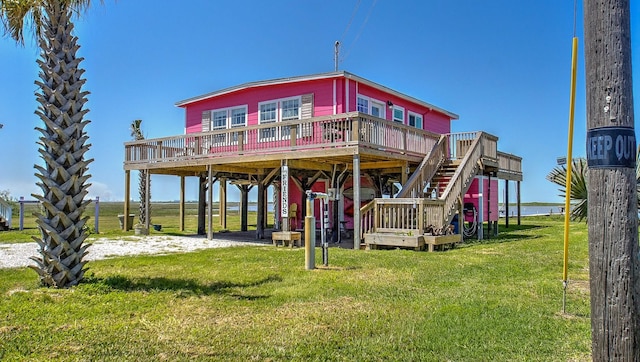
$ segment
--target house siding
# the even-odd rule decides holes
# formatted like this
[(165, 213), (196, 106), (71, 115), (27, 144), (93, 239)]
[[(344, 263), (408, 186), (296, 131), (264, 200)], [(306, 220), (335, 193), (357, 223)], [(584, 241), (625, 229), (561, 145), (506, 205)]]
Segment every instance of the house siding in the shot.
[(202, 113), (209, 110), (248, 105), (247, 124), (249, 126), (258, 124), (258, 103), (265, 101), (313, 94), (313, 100), (314, 104), (313, 111), (313, 116), (333, 115), (333, 79), (318, 80), (276, 85), (265, 87), (261, 87), (239, 90), (234, 92), (192, 103), (186, 106), (186, 133), (202, 132)]
[[(408, 124), (408, 112), (410, 111), (419, 114), (423, 116), (423, 129), (429, 131), (441, 134), (450, 133), (450, 117), (437, 111), (428, 108), (387, 93), (372, 87), (365, 84), (353, 82), (354, 86), (353, 96), (350, 96), (351, 110), (357, 110), (357, 94), (378, 100), (386, 104), (388, 100), (395, 105), (405, 108), (405, 115), (404, 124)], [(391, 111), (387, 108), (385, 113), (386, 119), (391, 121), (393, 116)]]
[[(497, 178), (491, 178), (491, 182), (489, 184), (489, 178), (485, 176), (476, 176), (464, 196), (464, 203), (472, 203), (477, 210), (480, 210), (479, 200), (482, 196), (484, 201), (483, 210), (483, 221), (498, 221), (499, 215), (499, 208), (498, 204), (499, 192), (499, 186)], [(483, 179), (483, 191), (480, 193), (479, 182), (480, 177)], [(470, 222), (474, 220), (470, 217), (465, 215), (465, 221)], [(489, 205), (487, 208), (487, 201)]]
[[(451, 132), (451, 117), (445, 114), (354, 80), (343, 77), (337, 77), (280, 84), (267, 85), (242, 89), (218, 96), (191, 103), (185, 105), (186, 111), (185, 127), (186, 133), (190, 133), (206, 131), (203, 127), (203, 111), (247, 105), (247, 126), (258, 124), (258, 103), (265, 101), (313, 94), (313, 116), (334, 115), (334, 99), (335, 101), (335, 114), (357, 111), (357, 96), (361, 95), (378, 100), (384, 103), (390, 102), (405, 109), (404, 123), (407, 124), (409, 111), (419, 114), (423, 116), (423, 129), (440, 134)], [(387, 108), (385, 112), (385, 118), (391, 122), (393, 118), (392, 111)]]

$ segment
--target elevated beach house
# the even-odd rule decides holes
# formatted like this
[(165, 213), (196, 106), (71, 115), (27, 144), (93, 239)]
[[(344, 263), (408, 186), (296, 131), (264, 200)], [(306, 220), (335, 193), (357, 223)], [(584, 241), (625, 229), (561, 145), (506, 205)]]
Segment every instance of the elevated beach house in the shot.
[[(304, 227), (304, 217), (307, 213), (306, 190), (328, 194), (329, 228), (334, 238), (346, 229), (354, 238), (354, 247), (383, 245), (421, 247), (459, 241), (462, 227), (455, 227), (459, 215), (464, 215), (467, 223), (496, 225), (498, 218), (498, 179), (520, 183), (522, 177), (520, 157), (498, 151), (497, 137), (483, 132), (451, 133), (451, 122), (459, 117), (454, 113), (345, 71), (333, 72), (247, 83), (180, 101), (176, 105), (185, 109), (185, 134), (125, 143), (125, 199), (130, 200), (130, 170), (147, 170), (149, 174), (175, 175), (181, 178), (181, 220), (184, 219), (184, 177), (200, 178), (200, 232), (206, 227), (212, 237), (212, 184), (219, 181), (221, 226), (225, 228), (227, 183), (237, 186), (241, 193), (243, 231), (247, 228), (248, 192), (257, 187), (257, 238), (264, 238), (267, 221), (267, 188), (272, 185), (278, 194), (273, 200), (276, 218), (272, 223), (283, 232), (293, 232)], [(319, 220), (318, 202), (314, 202), (315, 214)], [(129, 213), (129, 205), (125, 202), (125, 215)]]

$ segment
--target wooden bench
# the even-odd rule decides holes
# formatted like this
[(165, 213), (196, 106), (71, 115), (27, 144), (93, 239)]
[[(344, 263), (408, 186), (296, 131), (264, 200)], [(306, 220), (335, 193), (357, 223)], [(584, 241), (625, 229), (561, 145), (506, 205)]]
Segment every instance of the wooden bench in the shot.
[(272, 237), (273, 245), (277, 247), (278, 246), (278, 242), (282, 242), (283, 246), (287, 246), (293, 247), (297, 241), (297, 246), (301, 246), (301, 232), (291, 231), (281, 231), (279, 232), (273, 232)]

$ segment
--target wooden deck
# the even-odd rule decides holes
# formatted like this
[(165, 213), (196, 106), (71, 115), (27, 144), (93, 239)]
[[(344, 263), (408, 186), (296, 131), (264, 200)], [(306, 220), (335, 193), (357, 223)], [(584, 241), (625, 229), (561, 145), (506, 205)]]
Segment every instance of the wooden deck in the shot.
[[(148, 170), (148, 174), (164, 174), (184, 177), (195, 176), (207, 178), (210, 187), (214, 179), (229, 181), (241, 186), (242, 197), (246, 199), (249, 185), (257, 185), (259, 195), (279, 176), (281, 167), (285, 165), (294, 172), (297, 182), (305, 181), (301, 189), (306, 189), (319, 178), (330, 179), (342, 173), (355, 173), (386, 182), (397, 182), (405, 186), (403, 190), (415, 194), (404, 205), (394, 204), (394, 213), (420, 205), (420, 220), (414, 219), (412, 228), (424, 230), (430, 219), (433, 225), (445, 225), (457, 203), (457, 199), (467, 185), (471, 177), (481, 171), (507, 180), (522, 181), (521, 157), (497, 151), (498, 138), (483, 132), (471, 132), (440, 135), (357, 112), (329, 116), (317, 117), (298, 120), (135, 141), (125, 143), (125, 198), (129, 198), (130, 170)], [(423, 185), (438, 168), (442, 160), (453, 160), (463, 165), (445, 191), (449, 196), (441, 200), (420, 201)], [(356, 221), (354, 225), (354, 248), (359, 248), (365, 232), (375, 232), (376, 224), (366, 225), (374, 220), (374, 214), (355, 208), (353, 217)], [(266, 197), (258, 199), (258, 210), (263, 210)], [(354, 204), (360, 204), (359, 192), (354, 192)], [(355, 178), (353, 188), (359, 190), (359, 178)], [(257, 224), (262, 225), (264, 221), (259, 212)], [(184, 193), (184, 180), (181, 180), (181, 200)], [(207, 198), (212, 201), (211, 187)], [(389, 220), (401, 214), (394, 214)]]
[[(124, 170), (148, 170), (153, 174), (167, 174), (183, 176), (195, 176), (207, 171), (207, 165), (214, 165), (215, 171), (249, 175), (268, 174), (269, 169), (280, 167), (282, 160), (289, 160), (289, 166), (293, 168), (329, 171), (336, 165), (341, 169), (349, 168), (354, 155), (360, 155), (360, 170), (375, 169), (391, 174), (415, 169), (438, 142), (442, 135), (421, 130), (356, 112), (331, 116), (311, 118), (274, 124), (260, 125), (129, 142), (125, 143)], [(514, 179), (522, 175), (520, 157), (496, 151), (496, 138), (492, 145), (488, 145), (487, 154), (492, 154), (490, 163), (507, 168), (499, 170)], [(461, 135), (451, 135), (451, 154), (462, 154), (464, 148), (455, 142), (461, 141)]]

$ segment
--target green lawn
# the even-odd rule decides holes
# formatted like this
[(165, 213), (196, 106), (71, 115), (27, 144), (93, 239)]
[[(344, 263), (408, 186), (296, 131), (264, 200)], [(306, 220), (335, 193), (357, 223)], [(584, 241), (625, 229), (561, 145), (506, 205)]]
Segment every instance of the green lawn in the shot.
[[(275, 248), (270, 246), (215, 249), (179, 255), (130, 257), (91, 262), (88, 282), (68, 290), (38, 288), (36, 273), (28, 269), (0, 270), (0, 360), (114, 360), (354, 361), (590, 361), (587, 235), (585, 223), (572, 223), (567, 314), (562, 314), (562, 219), (554, 217), (523, 218), (523, 224), (485, 243), (471, 243), (449, 251), (432, 253), (401, 250), (362, 251), (330, 249), (330, 267), (304, 271), (304, 249)], [(317, 265), (321, 265), (320, 251), (316, 251)]]
[[(185, 229), (183, 233), (179, 229), (179, 203), (152, 203), (152, 224), (161, 224), (163, 229), (159, 232), (152, 229), (149, 233), (159, 235), (188, 235), (197, 233), (197, 203), (186, 203), (185, 210)], [(123, 213), (123, 202), (100, 202), (98, 233), (95, 232), (95, 207), (93, 203), (86, 208), (85, 215), (89, 217), (87, 225), (91, 234), (89, 238), (131, 235), (135, 234), (132, 230), (125, 232), (120, 229), (118, 215)], [(24, 229), (19, 232), (19, 212), (18, 207), (14, 208), (13, 219), (13, 230), (9, 232), (0, 232), (0, 244), (9, 243), (32, 242), (32, 236), (38, 236), (38, 231), (34, 212), (38, 212), (40, 206), (36, 204), (25, 204), (24, 221)], [(227, 212), (227, 229), (233, 231), (240, 231), (240, 217), (237, 203), (228, 203), (229, 208), (234, 207), (236, 208)], [(218, 213), (218, 204), (214, 203), (213, 221), (214, 231), (218, 232), (222, 229)], [(248, 230), (255, 230), (256, 212), (248, 212)], [(130, 213), (135, 214), (134, 224), (138, 222), (138, 203), (132, 203)], [(273, 221), (273, 213), (268, 213), (267, 220), (271, 225)]]

